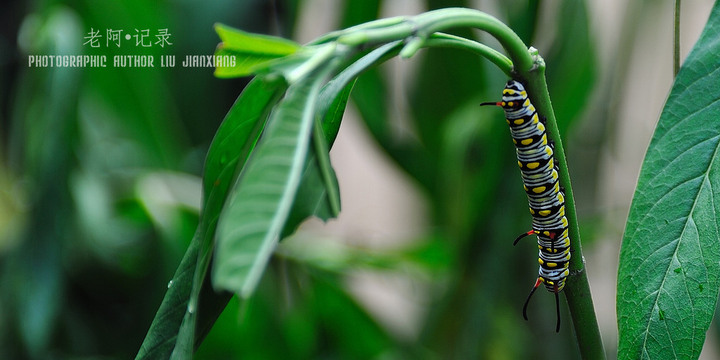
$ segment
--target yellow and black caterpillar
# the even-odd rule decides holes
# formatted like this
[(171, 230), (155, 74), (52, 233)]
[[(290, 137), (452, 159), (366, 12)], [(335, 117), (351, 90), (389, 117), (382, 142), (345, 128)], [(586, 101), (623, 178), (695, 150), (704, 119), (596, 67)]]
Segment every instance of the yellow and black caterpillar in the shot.
[(532, 230), (521, 235), (515, 240), (514, 245), (523, 237), (537, 234), (539, 251), (539, 275), (523, 307), (523, 316), (527, 321), (527, 306), (531, 297), (540, 284), (544, 284), (547, 290), (555, 294), (557, 318), (556, 332), (559, 332), (560, 320), (558, 293), (563, 290), (569, 272), (570, 248), (570, 240), (568, 236), (568, 223), (565, 213), (565, 201), (563, 191), (560, 187), (557, 167), (555, 163), (553, 145), (547, 138), (544, 120), (540, 118), (535, 108), (531, 103), (523, 84), (515, 80), (509, 80), (504, 89), (501, 102), (484, 103), (480, 105), (495, 105), (504, 108), (506, 117), (516, 149), (518, 161), (532, 217)]

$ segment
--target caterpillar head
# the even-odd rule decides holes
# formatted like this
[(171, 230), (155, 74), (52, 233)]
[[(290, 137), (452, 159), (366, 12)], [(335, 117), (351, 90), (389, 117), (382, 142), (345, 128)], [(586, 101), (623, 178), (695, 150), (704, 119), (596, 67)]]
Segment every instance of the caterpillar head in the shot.
[(503, 91), (502, 102), (498, 103), (506, 110), (516, 110), (522, 108), (528, 98), (527, 93), (523, 85), (519, 82), (515, 80), (509, 80), (505, 87)]

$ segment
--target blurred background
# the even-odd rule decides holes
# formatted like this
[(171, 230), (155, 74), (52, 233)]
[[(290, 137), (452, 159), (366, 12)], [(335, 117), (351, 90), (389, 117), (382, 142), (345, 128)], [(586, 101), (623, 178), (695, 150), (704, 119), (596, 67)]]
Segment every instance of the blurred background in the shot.
[[(549, 87), (569, 158), (591, 288), (608, 356), (614, 357), (617, 340), (614, 305), (617, 256), (625, 221), (644, 153), (672, 82), (673, 1), (614, 1), (287, 0), (122, 2), (5, 1), (0, 16), (0, 359), (127, 359), (135, 356), (197, 223), (203, 160), (216, 128), (248, 79), (215, 80), (211, 68), (182, 68), (179, 63), (186, 55), (212, 54), (218, 41), (211, 25), (217, 21), (248, 31), (288, 37), (304, 43), (326, 32), (381, 17), (416, 14), (431, 9), (461, 5), (482, 10), (502, 19), (546, 59)], [(529, 239), (513, 247), (511, 241), (531, 224), (502, 111), (477, 106), (480, 102), (498, 99), (506, 77), (485, 61), (457, 50), (431, 49), (408, 60), (393, 60), (359, 78), (331, 157), (340, 182), (343, 210), (339, 218), (325, 223), (311, 219), (280, 245), (255, 296), (243, 304), (233, 299), (195, 356), (199, 359), (526, 359), (570, 359), (579, 357), (565, 303), (561, 304), (563, 324), (560, 334), (554, 334), (554, 298), (539, 291), (528, 309), (530, 322), (523, 321), (520, 309), (537, 275), (536, 248)], [(178, 64), (173, 68), (29, 68), (28, 55), (129, 54), (176, 55)], [(150, 30), (169, 29), (171, 46), (138, 48), (132, 42), (95, 48), (83, 44), (90, 29)], [(681, 53), (684, 58), (699, 36), (713, 3), (709, 0), (682, 2)], [(718, 332), (713, 324), (702, 357), (716, 359)], [(482, 34), (461, 29), (457, 33), (498, 45)]]

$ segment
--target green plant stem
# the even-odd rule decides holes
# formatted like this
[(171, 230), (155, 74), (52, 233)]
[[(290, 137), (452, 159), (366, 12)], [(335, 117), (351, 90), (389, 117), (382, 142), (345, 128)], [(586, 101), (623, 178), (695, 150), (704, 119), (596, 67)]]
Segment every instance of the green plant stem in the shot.
[(681, 0), (675, 0), (674, 19), (674, 36), (673, 59), (673, 77), (676, 77), (679, 71), (680, 65), (680, 18), (681, 4)]
[(446, 29), (462, 27), (474, 27), (486, 32), (498, 40), (513, 61), (516, 72), (525, 72), (530, 70), (534, 66), (532, 57), (528, 54), (526, 46), (516, 33), (505, 24), (492, 16), (476, 10), (464, 8), (448, 8), (429, 12), (417, 16), (413, 19), (418, 25), (418, 30), (430, 34), (446, 30)]
[(425, 42), (425, 47), (441, 47), (454, 48), (468, 50), (478, 55), (487, 59), (495, 65), (509, 77), (512, 77), (513, 68), (513, 64), (511, 60), (503, 54), (488, 46), (477, 42), (453, 35), (441, 33), (434, 33)]
[[(392, 22), (390, 26), (363, 28), (353, 31), (345, 30), (336, 35), (339, 43), (355, 46), (384, 43), (395, 40), (404, 39), (410, 41), (415, 38), (428, 39), (432, 34), (453, 28), (466, 27), (474, 27), (486, 32), (496, 38), (507, 52), (514, 63), (515, 71), (524, 72), (529, 71), (533, 66), (533, 58), (527, 53), (527, 48), (520, 38), (506, 25), (494, 17), (476, 10), (464, 8), (448, 8), (431, 11), (409, 18), (399, 23)], [(327, 37), (323, 37), (311, 43), (327, 41)]]
[(566, 216), (568, 220), (572, 255), (570, 263), (570, 275), (564, 290), (570, 311), (581, 354), (583, 359), (605, 359), (605, 354), (596, 317), (583, 256), (576, 210), (566, 158), (555, 116), (550, 100), (545, 77), (545, 64), (540, 57), (536, 55), (536, 66), (531, 71), (518, 73), (526, 82), (528, 93), (535, 95), (531, 100), (536, 108), (546, 119), (546, 128), (555, 143), (554, 153), (556, 162), (559, 168), (560, 185), (564, 188)]

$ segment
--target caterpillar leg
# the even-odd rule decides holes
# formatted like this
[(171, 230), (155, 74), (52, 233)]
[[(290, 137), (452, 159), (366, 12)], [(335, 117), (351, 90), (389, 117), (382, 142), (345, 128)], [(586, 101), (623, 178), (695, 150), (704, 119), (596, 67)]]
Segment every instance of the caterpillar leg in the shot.
[[(559, 333), (561, 321), (560, 313), (559, 298), (559, 290), (557, 284), (554, 285), (553, 293), (555, 294), (556, 310), (556, 333)], [(526, 321), (528, 320), (527, 313), (527, 308), (531, 298), (534, 293), (537, 289), (543, 282), (542, 278), (538, 278), (527, 298), (524, 304), (523, 309), (523, 316)]]
[(555, 285), (554, 290), (556, 306), (556, 312), (557, 316), (556, 325), (556, 333), (559, 333), (560, 329), (560, 314), (559, 297), (559, 293), (557, 285)]
[(523, 238), (537, 233), (533, 230), (531, 230), (518, 236), (513, 243), (513, 247), (514, 246), (519, 242), (519, 240)]
[(542, 278), (538, 278), (527, 298), (524, 304), (523, 309), (523, 316), (526, 321), (528, 320), (527, 313), (527, 307), (532, 296), (537, 289), (543, 281)]

